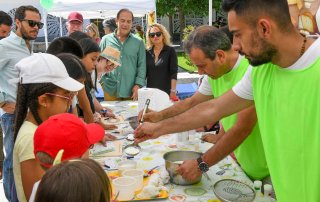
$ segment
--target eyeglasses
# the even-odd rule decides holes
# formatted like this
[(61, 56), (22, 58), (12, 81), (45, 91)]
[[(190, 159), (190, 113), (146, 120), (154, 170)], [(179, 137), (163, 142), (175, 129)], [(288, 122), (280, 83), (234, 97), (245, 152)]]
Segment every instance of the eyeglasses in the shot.
[(31, 27), (35, 27), (37, 25), (38, 28), (41, 29), (43, 28), (44, 24), (41, 22), (39, 22), (31, 20), (26, 19), (23, 19), (19, 21), (25, 21), (29, 23), (27, 24)]
[(45, 95), (49, 95), (58, 97), (68, 100), (68, 102), (70, 102), (76, 94), (77, 93), (72, 93), (68, 96), (65, 96), (53, 93), (45, 93)]
[(157, 32), (153, 33), (149, 33), (149, 37), (154, 38), (155, 36), (160, 37), (162, 34), (162, 32)]

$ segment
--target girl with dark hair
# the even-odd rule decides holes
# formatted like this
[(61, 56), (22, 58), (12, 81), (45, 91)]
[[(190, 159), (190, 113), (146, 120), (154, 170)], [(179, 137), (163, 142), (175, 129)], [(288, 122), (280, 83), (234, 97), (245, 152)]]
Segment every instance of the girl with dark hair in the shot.
[[(69, 76), (65, 66), (59, 58), (50, 54), (35, 54), (20, 61), (16, 66), (20, 73), (20, 82), (18, 85), (14, 134), (15, 142), (13, 153), (13, 169), (16, 188), (19, 201), (23, 202), (28, 201), (32, 190), (33, 184), (41, 178), (43, 171), (35, 158), (33, 151), (33, 138), (36, 128), (45, 120), (53, 115), (66, 112), (69, 108), (74, 95), (83, 88), (83, 84), (73, 79)], [(73, 63), (74, 68), (80, 68), (77, 63)]]
[(93, 160), (89, 159), (78, 159), (63, 162), (49, 169), (43, 177), (39, 185), (36, 196), (35, 202), (67, 202), (71, 201), (84, 202), (111, 202), (111, 189), (110, 182), (107, 176), (99, 164)]
[[(97, 87), (93, 84), (97, 82), (92, 82), (91, 73), (95, 70), (100, 54), (100, 50), (99, 46), (91, 39), (85, 38), (79, 41), (79, 43), (82, 48), (83, 54), (84, 52), (84, 58), (83, 56), (82, 61), (85, 67), (87, 74), (85, 86), (85, 88), (90, 104), (91, 109), (92, 111), (95, 115), (95, 122), (97, 122), (101, 124), (104, 128), (108, 130), (118, 128), (114, 125), (105, 125), (100, 119), (101, 116), (97, 113), (95, 113), (104, 109), (96, 98), (94, 93)], [(114, 117), (114, 114), (108, 110), (105, 116)]]
[[(63, 53), (70, 53), (76, 56), (80, 59), (84, 58), (83, 57), (83, 54), (82, 49), (78, 42), (74, 39), (70, 37), (61, 37), (56, 39), (52, 42), (51, 43), (46, 52), (51, 54), (56, 55)], [(84, 89), (83, 89), (78, 93), (77, 97), (79, 104), (83, 110), (83, 117), (86, 123), (90, 123), (94, 122), (93, 115), (93, 114), (90, 108), (90, 104)], [(80, 60), (80, 64), (83, 74), (83, 80), (78, 80), (78, 78), (74, 78), (81, 82), (84, 83), (86, 79), (86, 73), (85, 69), (83, 65)], [(69, 65), (65, 64), (66, 67), (69, 74), (73, 72), (74, 71), (78, 71), (81, 69), (77, 68), (73, 68), (71, 65), (69, 69)], [(76, 99), (73, 100), (72, 109), (72, 111), (75, 115), (79, 115), (78, 114), (76, 106)], [(73, 32), (71, 35), (77, 36), (77, 32)], [(68, 58), (64, 58), (63, 62), (68, 60), (66, 59)], [(87, 35), (81, 32), (86, 37), (88, 36)]]

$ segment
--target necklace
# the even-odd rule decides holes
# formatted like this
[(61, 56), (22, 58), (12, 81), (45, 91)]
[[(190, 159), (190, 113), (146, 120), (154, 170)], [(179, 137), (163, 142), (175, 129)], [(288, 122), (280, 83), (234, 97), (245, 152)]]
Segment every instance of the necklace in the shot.
[(302, 35), (304, 38), (300, 53), (300, 57), (304, 54), (306, 45), (307, 39), (305, 35)]

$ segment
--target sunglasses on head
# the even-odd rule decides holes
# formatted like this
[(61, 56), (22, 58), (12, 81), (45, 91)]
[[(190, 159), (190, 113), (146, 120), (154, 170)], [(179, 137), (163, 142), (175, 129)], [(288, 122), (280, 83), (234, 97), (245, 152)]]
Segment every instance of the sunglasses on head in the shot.
[(41, 29), (43, 29), (41, 28), (45, 25), (41, 22), (39, 22), (31, 20), (26, 19), (22, 19), (21, 21), (25, 21), (29, 23), (27, 24), (31, 27), (35, 27), (37, 25), (38, 28)]
[(157, 32), (153, 33), (149, 33), (149, 37), (154, 38), (155, 36), (160, 37), (162, 34), (162, 32)]

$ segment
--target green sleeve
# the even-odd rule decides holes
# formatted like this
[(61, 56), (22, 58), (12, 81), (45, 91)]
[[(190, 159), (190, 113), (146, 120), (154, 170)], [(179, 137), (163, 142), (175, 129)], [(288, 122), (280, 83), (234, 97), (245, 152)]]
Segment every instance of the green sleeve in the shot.
[(141, 40), (140, 40), (138, 57), (137, 66), (137, 73), (135, 81), (135, 84), (138, 84), (140, 86), (145, 86), (146, 84), (145, 77), (146, 79), (146, 53), (143, 41)]

